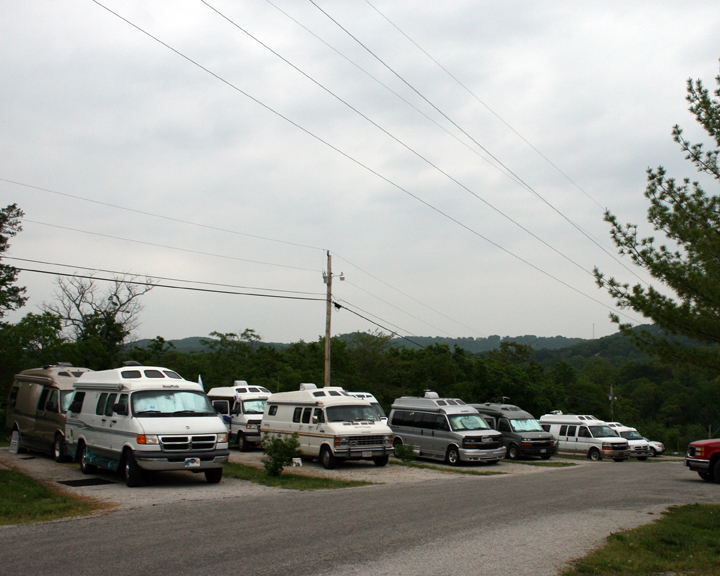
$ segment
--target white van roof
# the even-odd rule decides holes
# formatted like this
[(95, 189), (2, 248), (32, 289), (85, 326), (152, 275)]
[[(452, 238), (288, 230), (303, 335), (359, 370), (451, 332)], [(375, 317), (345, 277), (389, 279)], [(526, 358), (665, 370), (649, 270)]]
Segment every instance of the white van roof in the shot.
[(350, 395), (360, 399), (367, 400), (367, 401), (372, 403), (374, 402), (378, 402), (376, 398), (372, 394), (365, 392), (348, 392)]
[(560, 414), (546, 414), (540, 417), (539, 422), (553, 424), (576, 424), (599, 425), (606, 425), (606, 422), (600, 420), (594, 416), (590, 415)]
[(204, 391), (201, 384), (185, 380), (177, 373), (164, 367), (150, 366), (129, 366), (121, 368), (84, 373), (74, 384), (75, 389), (106, 389), (119, 390), (126, 389), (130, 391), (155, 388), (156, 389), (183, 389)]
[(260, 386), (248, 386), (246, 382), (243, 386), (219, 387), (214, 387), (207, 392), (208, 396), (220, 398), (235, 398), (239, 395), (244, 399), (266, 399), (272, 394), (270, 390)]
[(326, 387), (322, 388), (313, 388), (272, 394), (268, 401), (269, 404), (297, 404), (314, 406), (347, 405), (360, 405), (371, 406), (369, 401), (360, 399), (353, 396), (340, 387)]
[(15, 375), (15, 381), (35, 382), (39, 384), (53, 385), (62, 390), (72, 389), (74, 384), (78, 378), (87, 372), (93, 372), (89, 368), (75, 367), (68, 363), (59, 363), (56, 365), (46, 365), (41, 368), (27, 369)]

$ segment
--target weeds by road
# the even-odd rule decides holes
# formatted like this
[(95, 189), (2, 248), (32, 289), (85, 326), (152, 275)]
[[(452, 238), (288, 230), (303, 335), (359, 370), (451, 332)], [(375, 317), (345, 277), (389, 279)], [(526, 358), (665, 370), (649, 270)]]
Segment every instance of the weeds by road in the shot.
[(308, 490), (331, 489), (354, 487), (372, 484), (372, 482), (360, 481), (348, 481), (319, 477), (309, 476), (284, 472), (280, 476), (272, 477), (263, 469), (236, 463), (230, 462), (225, 465), (224, 476), (245, 480), (268, 486), (299, 490)]
[(563, 572), (561, 576), (578, 576), (595, 575), (599, 576), (696, 575), (715, 575), (720, 573), (720, 505), (693, 505), (670, 508), (657, 522), (627, 531), (610, 535), (605, 547), (576, 562), (570, 570)]
[(19, 524), (47, 521), (70, 516), (84, 515), (102, 508), (102, 505), (64, 495), (48, 486), (14, 470), (0, 470), (0, 525)]

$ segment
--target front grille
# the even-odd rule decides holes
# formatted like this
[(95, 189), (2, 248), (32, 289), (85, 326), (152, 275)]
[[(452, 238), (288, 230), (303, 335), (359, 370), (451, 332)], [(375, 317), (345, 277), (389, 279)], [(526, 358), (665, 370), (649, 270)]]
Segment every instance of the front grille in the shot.
[(547, 440), (544, 440), (540, 441), (533, 441), (533, 446), (538, 447), (549, 447), (553, 446), (553, 441)]
[(362, 435), (360, 436), (350, 436), (348, 439), (349, 445), (350, 447), (363, 446), (373, 446), (378, 445), (383, 446), (383, 435)]
[(180, 436), (160, 436), (160, 442), (163, 451), (194, 451), (211, 450), (215, 448), (216, 442), (216, 435), (210, 435)]
[(503, 444), (500, 438), (493, 436), (478, 436), (476, 437), (466, 437), (463, 441), (463, 447), (470, 447), (467, 445), (474, 445), (478, 449), (492, 449), (500, 447)]

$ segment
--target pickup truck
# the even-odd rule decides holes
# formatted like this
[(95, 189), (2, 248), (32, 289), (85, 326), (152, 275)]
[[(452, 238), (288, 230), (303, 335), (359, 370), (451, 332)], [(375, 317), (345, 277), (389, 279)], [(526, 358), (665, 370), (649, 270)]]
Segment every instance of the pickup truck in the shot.
[(698, 472), (699, 476), (704, 480), (720, 483), (720, 439), (697, 440), (690, 443), (686, 457), (684, 461), (684, 465), (694, 471)]

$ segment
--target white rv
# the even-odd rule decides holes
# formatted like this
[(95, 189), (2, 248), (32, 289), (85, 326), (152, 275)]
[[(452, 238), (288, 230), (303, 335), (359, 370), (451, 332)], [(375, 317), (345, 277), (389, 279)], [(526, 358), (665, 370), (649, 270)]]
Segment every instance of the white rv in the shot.
[(74, 384), (75, 391), (66, 417), (66, 438), (68, 453), (78, 461), (83, 473), (90, 474), (98, 467), (121, 471), (128, 486), (142, 485), (146, 472), (158, 471), (185, 470), (204, 473), (208, 483), (219, 483), (222, 477), (223, 467), (229, 457), (227, 429), (210, 403), (200, 384), (187, 381), (175, 372), (166, 368), (135, 365), (117, 369), (84, 373)]
[(389, 427), (382, 423), (370, 403), (352, 396), (340, 387), (317, 388), (315, 384), (308, 383), (300, 385), (300, 390), (273, 394), (268, 400), (262, 420), (262, 431), (272, 436), (277, 435), (285, 436), (298, 433), (302, 456), (318, 457), (325, 469), (331, 469), (344, 460), (370, 459), (379, 467), (387, 464), (389, 455), (392, 451), (392, 433)]
[(628, 442), (617, 434), (606, 422), (602, 421), (591, 415), (581, 415), (552, 413), (541, 416), (539, 420), (542, 428), (553, 435), (558, 441), (558, 452), (563, 453), (586, 456), (592, 460), (599, 460), (605, 458), (611, 458), (617, 462), (626, 460), (629, 456)]
[(383, 423), (387, 424), (388, 418), (385, 412), (380, 404), (376, 398), (372, 394), (365, 392), (347, 392), (351, 395), (357, 398), (368, 401), (372, 405), (379, 417)]
[(208, 396), (217, 412), (222, 416), (229, 428), (231, 444), (236, 444), (241, 451), (246, 451), (259, 444), (261, 437), (261, 422), (266, 403), (271, 394), (270, 390), (260, 386), (249, 386), (247, 382), (242, 380), (236, 380), (231, 387), (216, 387), (208, 391)]
[(634, 428), (625, 426), (617, 422), (609, 422), (608, 425), (621, 437), (627, 439), (630, 452), (630, 456), (634, 457), (641, 461), (647, 460), (647, 457), (653, 455), (648, 441)]

